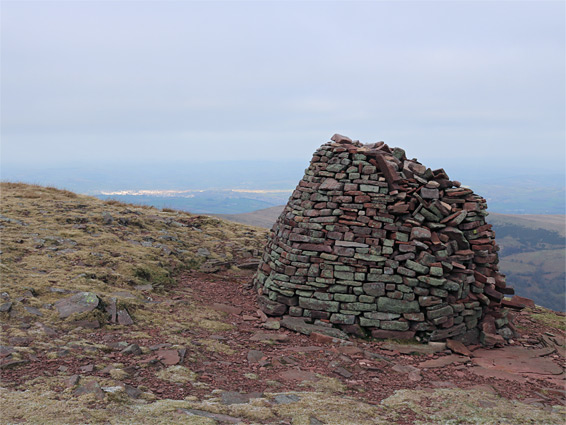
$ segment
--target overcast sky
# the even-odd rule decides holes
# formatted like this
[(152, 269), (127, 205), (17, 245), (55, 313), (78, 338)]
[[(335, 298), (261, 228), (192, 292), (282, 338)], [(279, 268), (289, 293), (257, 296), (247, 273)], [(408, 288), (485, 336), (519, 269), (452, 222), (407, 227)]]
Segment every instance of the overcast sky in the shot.
[(309, 160), (314, 150), (336, 131), (367, 143), (381, 140), (405, 148), (409, 157), (416, 157), (426, 164), (431, 158), (464, 161), (493, 161), (530, 163), (564, 169), (565, 147), (565, 2), (561, 1), (373, 1), (254, 2), (130, 1), (15, 1), (1, 2), (1, 40), (2, 162), (50, 162), (115, 160), (140, 161), (291, 158)]

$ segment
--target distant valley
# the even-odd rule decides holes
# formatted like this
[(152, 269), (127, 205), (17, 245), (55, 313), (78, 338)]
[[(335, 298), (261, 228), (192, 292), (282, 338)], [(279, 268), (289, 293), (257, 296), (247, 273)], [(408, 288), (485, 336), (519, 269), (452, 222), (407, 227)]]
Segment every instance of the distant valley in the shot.
[[(173, 208), (196, 213), (221, 214), (245, 213), (285, 204), (303, 174), (309, 162), (306, 158), (302, 160), (281, 160), (217, 161), (199, 162), (181, 161), (137, 163), (111, 162), (97, 163), (33, 164), (18, 164), (2, 163), (1, 176), (4, 181), (21, 182), (51, 186), (105, 199), (111, 198), (123, 202), (167, 208)], [(516, 164), (494, 164), (487, 162), (482, 165), (481, 173), (465, 161), (442, 164), (439, 159), (437, 164), (427, 164), (432, 168), (444, 167), (450, 177), (470, 187), (477, 193), (485, 197), (491, 211), (506, 214), (565, 214), (566, 197), (564, 187), (565, 175), (563, 169), (538, 170)]]
[(150, 190), (105, 192), (95, 195), (98, 199), (107, 200), (112, 199), (127, 203), (182, 210), (193, 213), (218, 214), (244, 213), (255, 210), (267, 208), (287, 202), (292, 190), (275, 189), (271, 190), (231, 189), (213, 189), (211, 190)]

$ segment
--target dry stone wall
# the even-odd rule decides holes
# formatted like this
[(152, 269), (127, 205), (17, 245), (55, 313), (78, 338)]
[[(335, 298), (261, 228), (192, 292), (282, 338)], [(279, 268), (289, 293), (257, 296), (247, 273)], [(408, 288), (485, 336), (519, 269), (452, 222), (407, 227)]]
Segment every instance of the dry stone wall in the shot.
[(274, 316), (286, 315), (304, 318), (306, 322), (328, 327), (334, 326), (359, 336), (370, 335), (379, 338), (413, 338), (436, 341), (452, 338), (470, 344), (480, 341), (487, 345), (501, 344), (513, 336), (513, 328), (502, 305), (503, 295), (513, 293), (498, 270), (498, 249), (491, 226), (485, 222), (487, 201), (447, 176), (443, 169), (431, 170), (414, 159), (408, 160), (403, 149), (389, 147), (382, 142), (365, 145), (341, 135), (335, 135), (314, 153), (311, 163), (272, 230), (254, 281), (260, 306), (266, 314)]

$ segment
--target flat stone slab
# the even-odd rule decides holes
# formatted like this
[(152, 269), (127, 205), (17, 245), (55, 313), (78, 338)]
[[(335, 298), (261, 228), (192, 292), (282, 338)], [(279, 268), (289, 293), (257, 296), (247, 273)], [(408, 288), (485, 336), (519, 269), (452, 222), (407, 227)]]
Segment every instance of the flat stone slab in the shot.
[(0, 369), (5, 369), (14, 368), (21, 365), (29, 363), (29, 360), (14, 360), (7, 358), (5, 359), (0, 360)]
[(286, 328), (309, 336), (312, 332), (316, 332), (321, 334), (330, 336), (336, 338), (344, 339), (348, 339), (348, 335), (338, 329), (310, 324), (307, 323), (301, 318), (289, 316), (284, 316), (280, 323), (281, 326)]
[(117, 314), (117, 318), (118, 324), (127, 326), (129, 325), (133, 325), (134, 323), (131, 317), (126, 309), (121, 309), (123, 310), (118, 310)]
[(491, 368), (486, 368), (479, 366), (474, 367), (467, 369), (476, 375), (480, 376), (493, 379), (493, 378), (500, 379), (522, 383), (527, 382), (526, 378), (521, 375)]
[(80, 292), (68, 298), (59, 300), (54, 303), (55, 308), (58, 310), (60, 318), (65, 318), (77, 313), (84, 313), (92, 311), (99, 306), (100, 300), (96, 294), (89, 292)]
[(470, 357), (473, 357), (473, 354), (462, 342), (454, 340), (448, 339), (446, 342), (446, 347), (455, 353)]
[(474, 364), (486, 368), (510, 373), (521, 374), (554, 375), (559, 375), (564, 372), (563, 368), (553, 362), (550, 358), (540, 357), (537, 356), (538, 352), (543, 350), (535, 350), (522, 347), (506, 347), (494, 350), (480, 349), (474, 351), (475, 358), (473, 360)]
[(258, 332), (253, 335), (250, 338), (251, 341), (270, 341), (285, 342), (289, 340), (289, 335), (282, 333), (272, 333), (262, 332)]
[(288, 347), (284, 348), (284, 351), (289, 351), (301, 353), (307, 353), (321, 351), (325, 350), (325, 348), (324, 347), (316, 346), (290, 346), (292, 347)]
[(219, 303), (214, 303), (211, 307), (212, 309), (230, 314), (238, 315), (241, 314), (242, 310), (241, 308), (225, 304)]
[(465, 363), (471, 360), (468, 356), (450, 355), (447, 356), (441, 357), (437, 359), (428, 360), (423, 362), (418, 365), (419, 368), (441, 368), (451, 364), (461, 363)]
[(223, 423), (240, 423), (243, 421), (239, 418), (233, 417), (228, 415), (213, 413), (208, 412), (196, 409), (179, 409), (179, 411), (191, 416), (197, 416), (209, 418)]
[(263, 352), (256, 350), (249, 350), (247, 355), (247, 359), (249, 363), (257, 363), (265, 356)]
[(317, 380), (315, 373), (309, 371), (305, 371), (298, 369), (291, 369), (280, 373), (279, 375), (283, 380), (290, 381), (313, 381)]
[(416, 382), (422, 380), (421, 371), (419, 368), (412, 366), (408, 365), (396, 364), (391, 369), (399, 373), (403, 373), (408, 375), (409, 380)]
[(441, 343), (437, 345), (436, 343), (430, 344), (399, 344), (391, 342), (384, 344), (381, 348), (386, 350), (395, 351), (404, 354), (418, 353), (423, 354), (432, 354), (444, 351), (447, 345)]
[(88, 381), (76, 388), (73, 394), (79, 396), (86, 394), (94, 394), (98, 399), (102, 400), (105, 396), (103, 391), (97, 381)]
[(274, 402), (277, 404), (289, 404), (300, 401), (300, 397), (294, 394), (279, 394), (274, 397)]
[(156, 352), (157, 355), (161, 362), (165, 364), (166, 365), (175, 365), (179, 363), (180, 363), (181, 359), (179, 353), (179, 351), (175, 349), (161, 349)]
[(242, 393), (233, 391), (224, 391), (221, 395), (221, 399), (223, 404), (227, 405), (236, 404), (244, 404), (249, 402), (253, 398), (259, 398), (263, 397), (263, 393), (259, 392), (246, 393)]

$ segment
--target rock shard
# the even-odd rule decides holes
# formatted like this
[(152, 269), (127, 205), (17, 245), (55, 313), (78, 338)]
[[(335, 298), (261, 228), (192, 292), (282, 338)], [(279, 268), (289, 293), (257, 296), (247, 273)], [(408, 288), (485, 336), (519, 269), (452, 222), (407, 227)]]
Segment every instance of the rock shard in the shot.
[(481, 341), (488, 345), (500, 344), (513, 336), (513, 328), (502, 305), (504, 294), (513, 294), (498, 268), (498, 248), (491, 225), (486, 223), (486, 200), (451, 179), (443, 169), (431, 170), (414, 159), (407, 159), (404, 149), (390, 147), (382, 142), (365, 145), (341, 135), (335, 135), (316, 151), (307, 170), (272, 229), (254, 280), (260, 307), (268, 315), (301, 317), (316, 324), (336, 326), (349, 333), (372, 335), (377, 338), (416, 337), (426, 341), (457, 340), (469, 345)]

